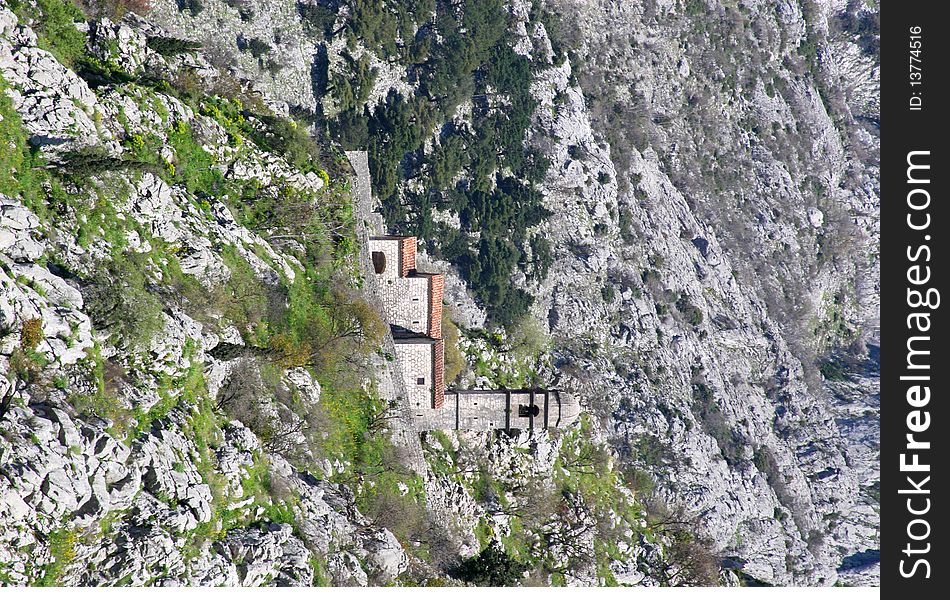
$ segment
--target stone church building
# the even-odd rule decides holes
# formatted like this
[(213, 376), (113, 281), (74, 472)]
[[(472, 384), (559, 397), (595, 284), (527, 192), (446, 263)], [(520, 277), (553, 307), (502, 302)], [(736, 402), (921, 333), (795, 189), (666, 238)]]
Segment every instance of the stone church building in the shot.
[(562, 428), (576, 421), (579, 415), (579, 406), (574, 399), (555, 390), (447, 390), (444, 378), (444, 340), (442, 336), (442, 317), (444, 274), (418, 272), (416, 266), (417, 238), (408, 236), (379, 236), (370, 238), (369, 248), (387, 320), (391, 325), (398, 363), (404, 380), (415, 428), (419, 430), (454, 429), (478, 430), (493, 429), (533, 429)]

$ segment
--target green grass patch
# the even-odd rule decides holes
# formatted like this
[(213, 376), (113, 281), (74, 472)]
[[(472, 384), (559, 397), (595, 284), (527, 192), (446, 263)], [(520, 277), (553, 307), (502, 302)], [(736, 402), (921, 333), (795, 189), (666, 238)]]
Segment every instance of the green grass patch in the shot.
[[(21, 194), (28, 195), (33, 195), (35, 183), (35, 177), (32, 171), (32, 158), (28, 143), (29, 136), (18, 113), (14, 110), (12, 102), (7, 93), (8, 86), (5, 80), (0, 75), (0, 147), (4, 148), (0, 155), (0, 193), (15, 197)], [(29, 207), (35, 203), (28, 202)]]
[(76, 560), (76, 549), (79, 539), (78, 533), (73, 530), (64, 528), (51, 531), (47, 539), (53, 562), (43, 566), (43, 571), (41, 576), (31, 584), (40, 587), (50, 587), (63, 585), (61, 579), (67, 567)]

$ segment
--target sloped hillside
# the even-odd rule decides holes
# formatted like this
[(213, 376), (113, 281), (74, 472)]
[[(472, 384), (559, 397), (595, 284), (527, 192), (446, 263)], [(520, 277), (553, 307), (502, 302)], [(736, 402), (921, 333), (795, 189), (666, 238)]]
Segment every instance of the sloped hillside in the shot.
[[(0, 21), (0, 159), (0, 372), (0, 582), (18, 584), (562, 584), (577, 585), (779, 584), (822, 585), (876, 583), (878, 536), (878, 31), (874, 4), (840, 0), (785, 2), (538, 0), (533, 1), (181, 0), (91, 2), (3, 0)], [(368, 207), (354, 204), (360, 185), (344, 156), (348, 150), (367, 150), (375, 205), (392, 231), (420, 236), (419, 267), (446, 272), (446, 370), (458, 387), (556, 387), (579, 398), (586, 413), (575, 429), (558, 434), (431, 432), (416, 438), (398, 430), (397, 398), (380, 398), (375, 378), (392, 367), (383, 326), (360, 272), (359, 242)]]
[(689, 549), (693, 537), (674, 525), (654, 524), (591, 424), (562, 436), (437, 433), (411, 439), (398, 429), (397, 398), (379, 397), (376, 378), (393, 365), (385, 350), (388, 333), (361, 278), (358, 242), (366, 207), (356, 210), (353, 186), (359, 184), (340, 146), (326, 138), (313, 114), (308, 122), (238, 71), (215, 65), (200, 42), (158, 27), (133, 3), (117, 3), (112, 14), (83, 12), (66, 0), (41, 0), (0, 6), (0, 137), (5, 147), (0, 173), (0, 371), (0, 583), (16, 585), (221, 585), (514, 584), (528, 579), (538, 583), (665, 583), (718, 578), (717, 564), (708, 561), (671, 571), (663, 547)]
[(382, 332), (382, 324), (359, 297), (347, 177), (342, 157), (313, 145), (302, 126), (268, 109), (248, 85), (214, 69), (186, 43), (147, 28), (86, 21), (70, 3), (42, 2), (0, 8), (0, 62), (3, 141), (0, 302), (2, 389), (0, 461), (0, 560), (3, 582), (15, 584), (297, 584), (386, 582), (405, 570), (409, 561), (393, 534), (362, 516), (357, 505), (372, 501), (373, 492), (353, 495), (354, 465), (382, 460), (389, 447), (384, 436), (364, 437), (380, 407), (364, 370)]

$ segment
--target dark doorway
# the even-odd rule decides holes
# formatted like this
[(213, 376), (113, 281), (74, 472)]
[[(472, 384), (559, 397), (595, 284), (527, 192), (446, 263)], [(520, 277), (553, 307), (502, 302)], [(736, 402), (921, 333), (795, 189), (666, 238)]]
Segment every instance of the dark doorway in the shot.
[(382, 252), (375, 251), (371, 254), (374, 269), (376, 274), (382, 274), (386, 269), (386, 265), (387, 263), (385, 254)]
[(527, 405), (519, 405), (518, 412), (519, 417), (538, 417), (540, 413), (540, 407), (537, 405), (525, 406)]

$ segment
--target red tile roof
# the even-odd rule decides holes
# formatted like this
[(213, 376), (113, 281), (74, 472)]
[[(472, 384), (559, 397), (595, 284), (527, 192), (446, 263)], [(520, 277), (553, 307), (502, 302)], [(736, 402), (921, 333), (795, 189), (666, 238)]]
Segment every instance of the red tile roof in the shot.
[(400, 249), (402, 270), (401, 277), (408, 277), (411, 271), (416, 270), (416, 249), (417, 241), (416, 237), (409, 236), (402, 239)]
[(438, 409), (442, 408), (444, 404), (445, 398), (444, 363), (444, 340), (438, 339), (435, 345), (433, 361), (434, 361), (433, 376), (433, 408)]

